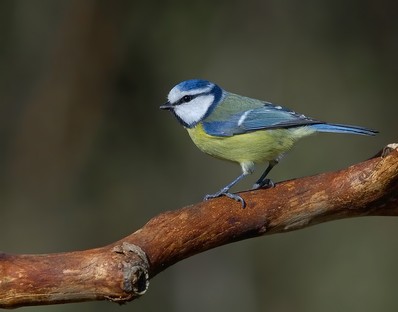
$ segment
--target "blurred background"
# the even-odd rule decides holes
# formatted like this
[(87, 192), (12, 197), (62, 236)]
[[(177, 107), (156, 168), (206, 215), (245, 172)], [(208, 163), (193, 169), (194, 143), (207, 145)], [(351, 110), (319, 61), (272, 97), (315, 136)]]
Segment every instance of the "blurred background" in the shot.
[[(259, 1), (95, 1), (7, 0), (0, 3), (0, 250), (11, 253), (46, 253), (85, 249), (105, 245), (128, 235), (159, 213), (200, 201), (205, 194), (214, 192), (241, 173), (237, 165), (219, 161), (201, 153), (191, 142), (186, 132), (171, 115), (159, 109), (170, 89), (178, 82), (192, 78), (204, 78), (215, 82), (228, 91), (274, 102), (321, 120), (365, 126), (379, 130), (377, 137), (322, 134), (301, 141), (269, 176), (277, 181), (339, 169), (371, 157), (388, 143), (397, 142), (398, 17), (398, 3), (386, 0), (374, 1), (313, 0), (303, 1), (275, 0)], [(244, 241), (212, 250), (179, 263), (154, 278), (146, 295), (139, 300), (123, 306), (102, 302), (25, 308), (30, 311), (276, 311), (396, 311), (398, 307), (396, 292), (398, 287), (397, 250), (398, 220), (379, 217), (337, 221), (285, 234)], [(263, 168), (259, 168), (256, 175), (237, 187), (243, 190), (253, 184)]]

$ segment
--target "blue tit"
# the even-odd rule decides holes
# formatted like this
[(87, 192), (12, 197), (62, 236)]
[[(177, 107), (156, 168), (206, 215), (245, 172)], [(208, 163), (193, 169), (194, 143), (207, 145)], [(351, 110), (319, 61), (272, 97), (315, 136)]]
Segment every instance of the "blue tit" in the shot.
[(226, 196), (240, 202), (244, 208), (246, 203), (240, 196), (229, 192), (231, 188), (246, 176), (253, 173), (255, 165), (268, 162), (268, 166), (254, 185), (253, 189), (274, 185), (266, 176), (286, 152), (291, 149), (295, 142), (302, 138), (318, 132), (345, 133), (363, 135), (375, 135), (377, 131), (355, 126), (327, 123), (302, 115), (284, 107), (267, 102), (227, 92), (214, 83), (204, 80), (194, 79), (181, 82), (172, 88), (168, 95), (168, 101), (159, 108), (171, 111), (176, 118), (187, 130), (192, 140), (201, 151), (217, 158), (239, 163), (243, 173), (215, 194), (205, 195), (204, 200), (222, 196)]

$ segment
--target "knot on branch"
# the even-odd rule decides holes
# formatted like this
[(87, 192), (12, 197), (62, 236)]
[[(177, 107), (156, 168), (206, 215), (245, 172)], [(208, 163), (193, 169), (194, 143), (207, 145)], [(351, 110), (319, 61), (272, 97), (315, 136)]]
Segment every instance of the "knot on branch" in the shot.
[(380, 153), (381, 154), (380, 156), (384, 158), (385, 157), (391, 153), (396, 150), (398, 150), (398, 143), (392, 143), (387, 145), (386, 145)]
[[(121, 287), (124, 292), (131, 294), (130, 299), (143, 295), (147, 290), (149, 286), (149, 262), (145, 252), (138, 246), (127, 242), (123, 242), (122, 245), (117, 245), (112, 249), (115, 253), (122, 254), (127, 258), (121, 262), (123, 277), (123, 281)], [(117, 299), (113, 298), (112, 301), (126, 301), (126, 298), (121, 299)]]

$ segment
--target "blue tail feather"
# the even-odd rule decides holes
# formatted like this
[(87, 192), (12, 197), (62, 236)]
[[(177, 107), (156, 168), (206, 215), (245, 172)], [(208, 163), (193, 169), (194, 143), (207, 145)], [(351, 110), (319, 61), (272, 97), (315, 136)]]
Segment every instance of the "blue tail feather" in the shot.
[(310, 126), (315, 129), (320, 132), (340, 133), (344, 133), (361, 135), (365, 135), (372, 136), (379, 132), (378, 131), (369, 129), (363, 127), (346, 125), (338, 124), (332, 124), (322, 123), (320, 124), (315, 124)]

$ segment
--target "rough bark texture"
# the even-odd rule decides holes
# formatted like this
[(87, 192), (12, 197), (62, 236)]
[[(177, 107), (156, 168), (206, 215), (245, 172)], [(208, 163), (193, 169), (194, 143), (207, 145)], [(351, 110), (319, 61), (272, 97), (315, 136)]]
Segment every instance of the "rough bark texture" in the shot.
[(239, 203), (227, 198), (221, 198), (193, 205), (177, 210), (163, 213), (152, 219), (140, 229), (119, 241), (105, 247), (82, 251), (42, 255), (18, 255), (0, 254), (0, 308), (12, 308), (29, 305), (37, 305), (107, 299), (121, 303), (132, 300), (145, 293), (148, 287), (150, 278), (180, 260), (212, 248), (240, 240), (263, 235), (295, 230), (322, 222), (351, 217), (366, 216), (398, 216), (398, 151), (396, 145), (391, 145), (371, 159), (342, 170), (279, 183), (272, 189), (245, 192), (240, 194), (246, 200), (247, 206), (244, 210)]

